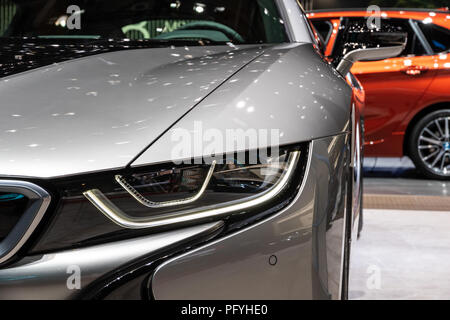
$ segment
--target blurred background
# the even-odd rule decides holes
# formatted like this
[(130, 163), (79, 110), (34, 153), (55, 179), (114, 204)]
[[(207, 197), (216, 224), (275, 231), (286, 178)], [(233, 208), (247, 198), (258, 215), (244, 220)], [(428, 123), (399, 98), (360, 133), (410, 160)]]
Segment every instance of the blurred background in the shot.
[[(450, 180), (427, 178), (417, 170), (409, 157), (378, 157), (379, 153), (375, 152), (364, 160), (365, 181), (364, 186), (364, 230), (361, 237), (352, 248), (350, 291), (350, 299), (448, 299), (450, 295), (450, 283), (447, 278), (450, 264)], [(450, 88), (449, 51), (449, 23), (450, 11), (440, 11), (443, 18), (441, 26), (443, 33), (428, 33), (426, 29), (436, 22), (436, 10), (450, 7), (449, 0), (315, 0), (303, 0), (302, 3), (306, 11), (320, 10), (309, 15), (325, 42), (334, 41), (334, 34), (346, 33), (354, 18), (335, 16), (324, 11), (334, 9), (362, 8), (359, 13), (361, 18), (369, 5), (377, 5), (382, 8), (410, 8), (431, 10), (402, 10), (403, 18), (397, 10), (383, 10), (385, 25), (393, 24), (398, 31), (400, 17), (405, 21), (414, 21), (423, 30), (431, 45), (445, 43), (448, 44), (427, 52), (415, 46), (401, 56), (405, 60), (391, 59), (402, 65), (422, 65), (426, 58), (434, 63), (434, 68), (438, 70), (439, 62), (444, 61), (443, 68), (433, 76), (425, 73), (403, 78), (404, 91), (399, 89), (403, 84), (390, 82), (394, 78), (401, 79), (394, 73), (386, 74), (386, 78), (381, 78), (376, 90), (362, 74), (356, 74), (366, 91), (366, 135), (367, 139), (369, 117), (379, 117), (382, 109), (376, 109), (375, 99), (383, 89), (398, 90), (398, 94), (385, 94), (387, 100), (377, 104), (386, 107), (389, 103), (393, 104), (392, 113), (388, 116), (393, 118), (400, 109), (401, 103), (395, 103), (395, 97), (404, 97), (409, 93), (422, 94), (423, 88), (413, 86), (428, 77), (441, 83), (442, 87)], [(397, 148), (385, 145), (384, 152), (388, 153)], [(385, 68), (387, 64), (379, 65), (377, 72)], [(413, 44), (415, 38), (410, 36), (407, 40)], [(331, 44), (328, 54), (333, 52), (334, 44)], [(439, 107), (448, 109), (448, 102)], [(411, 36), (415, 33), (405, 28)], [(428, 70), (433, 70), (432, 64)], [(355, 67), (352, 72), (357, 73)], [(371, 280), (378, 279), (378, 283)], [(411, 105), (405, 109), (411, 109)]]

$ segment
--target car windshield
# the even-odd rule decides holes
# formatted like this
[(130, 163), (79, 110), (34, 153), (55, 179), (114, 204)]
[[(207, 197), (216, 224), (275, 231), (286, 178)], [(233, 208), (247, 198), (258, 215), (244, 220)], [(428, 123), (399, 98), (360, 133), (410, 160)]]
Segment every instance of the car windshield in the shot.
[(97, 40), (108, 39), (132, 40), (154, 42), (192, 41), (196, 43), (211, 44), (232, 42), (238, 44), (273, 43), (287, 42), (285, 27), (274, 0), (57, 0), (0, 0), (0, 38), (11, 38), (61, 39), (65, 41), (87, 39)]

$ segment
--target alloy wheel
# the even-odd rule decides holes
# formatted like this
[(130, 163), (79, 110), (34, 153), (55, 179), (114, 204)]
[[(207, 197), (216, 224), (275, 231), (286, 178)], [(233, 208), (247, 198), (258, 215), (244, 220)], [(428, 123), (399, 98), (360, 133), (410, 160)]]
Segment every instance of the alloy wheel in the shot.
[(440, 117), (429, 122), (422, 130), (419, 136), (418, 147), (418, 153), (423, 164), (436, 173), (443, 176), (450, 176), (450, 117)]

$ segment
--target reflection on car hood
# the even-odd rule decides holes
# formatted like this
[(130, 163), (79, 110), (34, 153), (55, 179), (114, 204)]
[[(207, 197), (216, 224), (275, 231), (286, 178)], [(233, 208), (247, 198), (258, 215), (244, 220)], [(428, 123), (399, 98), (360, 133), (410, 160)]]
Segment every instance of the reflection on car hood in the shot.
[(227, 79), (262, 53), (262, 46), (243, 46), (239, 48), (224, 46), (205, 47), (179, 47), (144, 49), (98, 54), (13, 75), (0, 80), (0, 94), (2, 101), (0, 112), (0, 176), (54, 177), (123, 167), (130, 163), (137, 155)]
[(49, 65), (75, 59), (104, 53), (127, 50), (153, 48), (163, 48), (171, 45), (182, 46), (192, 45), (195, 41), (176, 40), (172, 41), (166, 40), (158, 40), (132, 41), (127, 39), (111, 41), (107, 39), (96, 40), (88, 39), (49, 39), (27, 38), (0, 38), (0, 50), (1, 54), (0, 67), (0, 78)]

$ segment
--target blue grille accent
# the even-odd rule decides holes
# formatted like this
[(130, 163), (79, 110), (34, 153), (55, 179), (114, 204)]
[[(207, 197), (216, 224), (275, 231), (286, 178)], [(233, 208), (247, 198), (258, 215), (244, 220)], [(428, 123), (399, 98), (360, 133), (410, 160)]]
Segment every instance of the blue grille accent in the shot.
[(444, 142), (444, 147), (445, 151), (450, 151), (450, 142), (446, 142), (445, 144)]
[(0, 195), (0, 202), (5, 202), (19, 200), (24, 198), (24, 196), (20, 194), (10, 193), (12, 194)]

